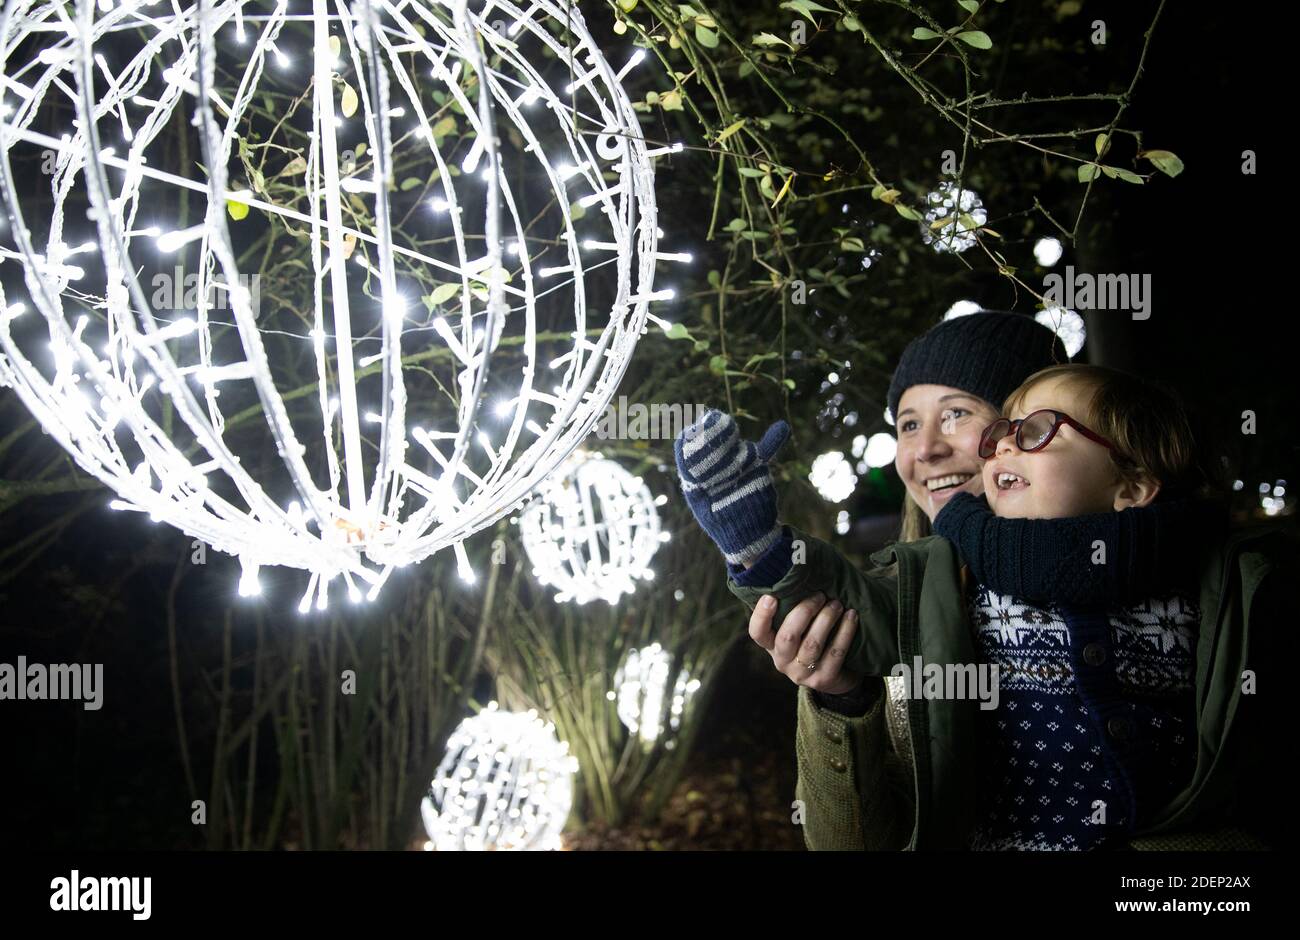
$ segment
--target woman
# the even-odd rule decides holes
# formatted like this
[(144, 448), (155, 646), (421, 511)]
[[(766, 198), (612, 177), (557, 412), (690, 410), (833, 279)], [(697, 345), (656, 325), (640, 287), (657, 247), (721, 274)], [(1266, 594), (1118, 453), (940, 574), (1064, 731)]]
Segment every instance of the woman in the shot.
[[(844, 609), (837, 599), (816, 595), (799, 603), (774, 632), (775, 606), (757, 605), (748, 626), (751, 638), (769, 652), (777, 669), (799, 686), (797, 749), (800, 781), (827, 780), (811, 797), (812, 824), (805, 823), (805, 838), (814, 849), (894, 849), (903, 847), (911, 836), (911, 748), (901, 679), (863, 678), (844, 671), (834, 649), (850, 642), (855, 623), (841, 624)], [(1000, 415), (997, 405), (1030, 374), (1068, 358), (1052, 333), (1027, 315), (985, 311), (941, 322), (905, 349), (888, 389), (888, 403), (898, 435), (895, 468), (906, 489), (901, 540), (912, 541), (931, 534), (931, 521), (957, 491), (983, 494), (982, 462), (977, 453), (981, 431)], [(815, 772), (829, 767), (830, 775)]]
[[(899, 689), (888, 695), (883, 680), (850, 675), (841, 668), (842, 650), (852, 639), (857, 622), (834, 599), (816, 595), (797, 604), (773, 635), (774, 606), (755, 605), (750, 636), (770, 653), (778, 669), (801, 686), (798, 715), (799, 798), (804, 801), (804, 839), (811, 849), (894, 849), (916, 844), (920, 830), (913, 796), (923, 794), (931, 821), (962, 801), (961, 781), (928, 779), (935, 755), (927, 749), (926, 758), (913, 773), (907, 702)], [(916, 540), (957, 492), (981, 492), (980, 462), (976, 449), (980, 431), (998, 415), (992, 404), (1028, 375), (1050, 364), (1054, 351), (1051, 334), (1028, 318), (1010, 314), (985, 313), (942, 324), (908, 346), (891, 385), (888, 402), (895, 413), (899, 439), (897, 469), (907, 489), (907, 535)], [(1184, 507), (1114, 514), (1136, 539), (1125, 543), (1149, 548), (1182, 545), (1185, 551), (1126, 552), (1127, 566), (1097, 567), (1079, 586), (1078, 603), (1115, 602), (1165, 576), (1164, 571), (1139, 559), (1187, 558), (1192, 545), (1206, 543), (1205, 517)], [(750, 604), (760, 591), (748, 585), (776, 584), (762, 557), (745, 571), (733, 573), (733, 590)], [(1027, 581), (1008, 586), (1008, 593), (1032, 597), (1037, 583), (1060, 587), (1059, 571), (1037, 571), (1033, 563), (1015, 567), (1027, 569)], [(1230, 847), (1241, 842), (1171, 842), (1168, 837), (1133, 840), (1133, 847)], [(1073, 531), (1071, 550), (1041, 553), (1078, 558), (1077, 545), (1088, 545), (1093, 533)], [(905, 629), (900, 611), (900, 641)]]

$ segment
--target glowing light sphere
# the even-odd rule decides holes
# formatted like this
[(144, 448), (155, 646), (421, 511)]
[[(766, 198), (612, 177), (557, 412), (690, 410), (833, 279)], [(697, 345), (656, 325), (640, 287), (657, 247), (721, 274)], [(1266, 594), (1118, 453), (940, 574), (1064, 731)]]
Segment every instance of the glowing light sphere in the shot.
[(955, 183), (945, 180), (938, 188), (927, 195), (927, 206), (920, 224), (923, 241), (937, 252), (961, 253), (975, 245), (976, 239), (975, 231), (987, 222), (987, 214), (978, 195), (972, 191), (963, 189), (959, 191)]
[(557, 740), (553, 724), (542, 721), (534, 710), (523, 713), (501, 711), (494, 701), (483, 711), (462, 721), (448, 740), (447, 751), (420, 806), (430, 848), (439, 851), (551, 850), (560, 848), (560, 833), (571, 810), (574, 774), (578, 769), (577, 758), (568, 753), (568, 743)]
[(519, 515), (520, 536), (536, 577), (542, 584), (557, 587), (556, 601), (573, 600), (580, 604), (599, 598), (613, 604), (624, 594), (635, 592), (637, 581), (654, 578), (648, 564), (661, 543), (669, 540), (669, 534), (661, 531), (656, 506), (666, 502), (666, 496), (654, 497), (645, 482), (599, 454), (579, 451), (542, 486), (536, 499)]
[(1059, 239), (1052, 237), (1045, 237), (1039, 239), (1035, 244), (1033, 250), (1037, 263), (1045, 268), (1055, 265), (1063, 255), (1063, 246)]
[(869, 467), (876, 468), (883, 467), (893, 462), (897, 449), (897, 440), (893, 435), (883, 432), (879, 432), (870, 436), (866, 443), (864, 458), (865, 462)]
[[(610, 697), (616, 697), (619, 718), (632, 734), (637, 735), (644, 746), (652, 746), (664, 733), (666, 723), (668, 732), (677, 731), (691, 698), (701, 685), (698, 679), (692, 679), (686, 669), (679, 669), (670, 697), (668, 693), (668, 680), (671, 673), (672, 656), (656, 642), (643, 649), (631, 649), (614, 676), (615, 691), (611, 690)], [(669, 739), (664, 748), (671, 749), (676, 745)]]
[(832, 503), (841, 502), (853, 492), (857, 482), (853, 469), (843, 453), (839, 451), (832, 451), (820, 455), (814, 460), (810, 469), (809, 480), (823, 498)]
[(1075, 311), (1056, 305), (1051, 305), (1035, 314), (1035, 320), (1053, 331), (1061, 341), (1068, 357), (1073, 358), (1082, 348), (1086, 339), (1086, 327), (1083, 318)]
[[(330, 584), (345, 581), (351, 598), (374, 597), (393, 570), (452, 546), (465, 573), (464, 539), (516, 507), (586, 438), (620, 382), (654, 302), (672, 294), (653, 289), (656, 264), (686, 257), (659, 252), (652, 159), (680, 147), (648, 148), (621, 80), (645, 55), (629, 49), (607, 62), (575, 7), (560, 0), (402, 2), (78, 0), (73, 4), (12, 0), (0, 22), (0, 191), (7, 219), (0, 257), (20, 261), (23, 277), (0, 280), (0, 376), (80, 466), (116, 492), (115, 508), (142, 512), (241, 559), (240, 594), (256, 594), (258, 567), (277, 564), (311, 572), (300, 609), (326, 606)], [(305, 310), (270, 303), (256, 281), (260, 234), (291, 245)], [(504, 405), (488, 434), (488, 401)]]
[(945, 313), (943, 320), (950, 320), (959, 317), (969, 315), (980, 312), (982, 309), (978, 303), (968, 300), (959, 300), (952, 305)]

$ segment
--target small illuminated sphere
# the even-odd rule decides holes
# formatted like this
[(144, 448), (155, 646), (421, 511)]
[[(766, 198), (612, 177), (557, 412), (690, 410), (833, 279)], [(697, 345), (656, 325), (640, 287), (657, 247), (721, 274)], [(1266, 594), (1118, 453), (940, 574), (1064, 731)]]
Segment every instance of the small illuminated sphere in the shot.
[(599, 598), (614, 604), (622, 595), (635, 592), (638, 581), (654, 578), (648, 564), (662, 542), (668, 541), (668, 533), (662, 531), (654, 497), (644, 481), (600, 454), (578, 451), (541, 487), (536, 498), (520, 513), (518, 522), (523, 545), (539, 582), (557, 588), (556, 602), (573, 600), (580, 604)]
[(867, 465), (874, 468), (886, 466), (894, 460), (897, 448), (897, 441), (893, 435), (885, 432), (879, 432), (870, 436), (866, 444), (864, 459)]
[(1058, 336), (1065, 348), (1067, 355), (1072, 358), (1081, 350), (1086, 339), (1086, 327), (1083, 319), (1077, 312), (1053, 304), (1035, 314), (1036, 321), (1052, 330)]
[(678, 730), (686, 709), (701, 683), (696, 679), (692, 679), (686, 669), (680, 669), (673, 684), (671, 698), (667, 693), (673, 657), (657, 643), (643, 649), (632, 649), (615, 674), (613, 683), (617, 692), (617, 712), (622, 723), (648, 748), (664, 734), (666, 724), (669, 733)]
[(856, 485), (857, 478), (843, 453), (839, 451), (831, 451), (818, 456), (814, 460), (810, 470), (809, 480), (823, 498), (832, 503), (843, 501), (852, 493)]
[(969, 300), (959, 300), (952, 305), (946, 312), (943, 318), (944, 321), (980, 312), (982, 308), (979, 304)]
[[(241, 595), (257, 594), (257, 568), (282, 565), (310, 573), (300, 610), (324, 608), (330, 586), (373, 599), (394, 570), (451, 548), (465, 577), (463, 540), (512, 511), (587, 437), (615, 391), (651, 314), (656, 264), (687, 257), (659, 252), (653, 158), (672, 147), (649, 148), (622, 80), (645, 54), (622, 43), (609, 62), (575, 5), (562, 0), (402, 2), (80, 0), (76, 3), (8, 3), (1, 25), (0, 201), (9, 219), (4, 254), (23, 270), (0, 285), (0, 377), (77, 464), (115, 492), (114, 506), (167, 523), (242, 561)], [(278, 264), (297, 264), (309, 300), (290, 310), (255, 283), (264, 252), (248, 250), (270, 230)]]
[[(956, 184), (951, 181), (944, 181), (938, 188), (927, 195), (927, 207), (920, 226), (923, 240), (937, 252), (961, 253), (976, 244), (975, 230), (987, 222), (987, 214), (977, 194), (972, 191), (963, 189), (958, 192)], [(936, 227), (935, 222), (952, 220), (942, 227)]]
[(1040, 266), (1049, 267), (1054, 265), (1061, 259), (1063, 252), (1062, 242), (1053, 237), (1043, 237), (1036, 242), (1033, 251), (1037, 262)]
[(433, 851), (559, 850), (560, 834), (571, 808), (577, 759), (568, 752), (568, 744), (557, 739), (553, 725), (542, 721), (534, 711), (519, 713), (501, 711), (494, 701), (479, 714), (464, 719), (449, 738), (446, 751), (420, 808)]
[(837, 515), (835, 526), (836, 533), (841, 535), (846, 534), (850, 528), (850, 519), (847, 511), (840, 511)]

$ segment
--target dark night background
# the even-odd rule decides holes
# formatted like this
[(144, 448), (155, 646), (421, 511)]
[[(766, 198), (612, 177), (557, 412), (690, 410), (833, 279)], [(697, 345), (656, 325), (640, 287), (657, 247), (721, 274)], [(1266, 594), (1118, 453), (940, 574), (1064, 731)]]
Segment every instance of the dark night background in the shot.
[[(1289, 95), (1276, 77), (1290, 55), (1283, 35), (1266, 35), (1267, 8), (1175, 3), (1166, 12), (1126, 123), (1143, 129), (1146, 146), (1173, 150), (1187, 167), (1176, 182), (1158, 176), (1149, 186), (1097, 186), (1091, 229), (1077, 253), (1061, 259), (1081, 270), (1151, 273), (1153, 317), (1139, 323), (1118, 312), (1091, 315), (1086, 359), (1169, 381), (1223, 438), (1244, 482), (1243, 507), (1253, 500), (1259, 483), (1283, 480), (1300, 496), (1300, 457), (1296, 441), (1297, 363), (1288, 159)], [(179, 558), (189, 552), (189, 538), (131, 514), (110, 512), (107, 491), (31, 497), (0, 515), (0, 545), (10, 546), (62, 514), (72, 514), (55, 543), (24, 567), (0, 587), (0, 662), (103, 662), (106, 688), (104, 709), (88, 713), (77, 703), (0, 702), (0, 777), (10, 792), (0, 801), (0, 845), (9, 848), (200, 848), (203, 840), (189, 823), (189, 799), (178, 756), (162, 605)], [(682, 782), (659, 827), (636, 837), (670, 847), (802, 848), (787, 817), (794, 781), (794, 688), (747, 639), (732, 647)], [(194, 654), (220, 640), (210, 614), (233, 601), (236, 565), (222, 558), (205, 577), (188, 579), (178, 600), (178, 641), (183, 654)], [(1016, 302), (1005, 279), (975, 276), (963, 295), (1003, 310)], [(1144, 24), (1150, 12), (1113, 4), (1106, 16)], [(693, 804), (702, 799), (725, 808), (688, 824)], [(1258, 155), (1258, 175), (1241, 174), (1241, 153), (1248, 148)], [(1240, 435), (1241, 413), (1256, 412), (1257, 435)], [(862, 499), (854, 508), (859, 515), (881, 511), (881, 500)], [(705, 229), (707, 217), (688, 221), (677, 208), (674, 225)], [(291, 590), (272, 591), (265, 603), (283, 605)], [(607, 845), (638, 844), (631, 835), (610, 835)], [(732, 617), (737, 634), (745, 629), (739, 604)], [(1130, 75), (1131, 54), (1115, 70)]]

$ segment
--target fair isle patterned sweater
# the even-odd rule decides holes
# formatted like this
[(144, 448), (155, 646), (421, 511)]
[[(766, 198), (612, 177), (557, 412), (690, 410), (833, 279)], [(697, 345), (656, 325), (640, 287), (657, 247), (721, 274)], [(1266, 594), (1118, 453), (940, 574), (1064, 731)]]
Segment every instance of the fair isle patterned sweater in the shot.
[(1190, 780), (1195, 762), (1194, 676), (1199, 610), (1180, 594), (1109, 612), (1057, 606), (1039, 607), (978, 587), (969, 603), (978, 646), (986, 662), (999, 665), (999, 703), (996, 709), (980, 711), (982, 815), (972, 836), (972, 850), (1085, 850), (1102, 848), (1118, 834), (1130, 832)]

